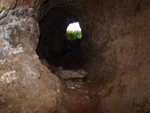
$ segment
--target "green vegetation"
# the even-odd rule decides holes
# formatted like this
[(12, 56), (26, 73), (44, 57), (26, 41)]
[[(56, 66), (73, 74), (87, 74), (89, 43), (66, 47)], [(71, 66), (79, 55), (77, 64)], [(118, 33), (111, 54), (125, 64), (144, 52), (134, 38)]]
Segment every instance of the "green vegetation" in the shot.
[(77, 39), (81, 39), (82, 35), (81, 31), (75, 31), (67, 30), (66, 33), (66, 39), (72, 41)]

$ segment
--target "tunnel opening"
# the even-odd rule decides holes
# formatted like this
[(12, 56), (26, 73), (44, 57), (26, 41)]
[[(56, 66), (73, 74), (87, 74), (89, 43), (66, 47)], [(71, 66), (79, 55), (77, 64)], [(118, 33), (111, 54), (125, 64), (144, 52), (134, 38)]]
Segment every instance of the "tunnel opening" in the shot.
[(41, 34), (39, 43), (36, 51), (42, 61), (47, 62), (48, 65), (52, 65), (57, 67), (61, 66), (66, 69), (75, 69), (80, 68), (83, 64), (81, 58), (81, 49), (80, 45), (82, 41), (82, 28), (79, 29), (81, 30), (75, 30), (75, 31), (67, 29), (69, 26), (71, 24), (76, 22), (76, 23), (80, 24), (80, 23), (77, 17), (72, 14), (58, 10), (53, 10), (49, 12), (45, 18), (41, 20), (40, 25)]
[[(62, 84), (64, 97), (63, 99), (64, 103), (62, 103), (61, 108), (59, 108), (60, 112), (62, 109), (68, 110), (66, 111), (71, 110), (71, 112), (83, 113), (82, 110), (86, 113), (95, 113), (98, 107), (98, 102), (99, 96), (97, 91), (96, 93), (97, 88), (93, 85), (93, 81), (87, 80), (88, 72), (84, 67), (86, 66), (89, 59), (88, 59), (90, 52), (88, 38), (88, 33), (87, 29), (83, 28), (83, 24), (81, 20), (72, 9), (69, 13), (67, 8), (67, 10), (61, 9), (51, 9), (49, 13), (40, 21), (40, 28), (41, 34), (40, 39), (37, 50), (36, 50), (42, 63), (53, 73), (59, 78)], [(66, 35), (67, 29), (69, 25), (78, 22), (81, 27), (81, 35), (82, 37), (68, 40)], [(91, 106), (95, 109), (94, 110), (90, 110)], [(80, 99), (82, 99), (82, 102), (80, 102)]]

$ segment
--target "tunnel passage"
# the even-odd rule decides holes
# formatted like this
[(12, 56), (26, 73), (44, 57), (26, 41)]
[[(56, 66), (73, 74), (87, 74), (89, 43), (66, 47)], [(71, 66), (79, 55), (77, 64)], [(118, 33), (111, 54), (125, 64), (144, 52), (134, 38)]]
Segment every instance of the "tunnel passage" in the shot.
[[(62, 111), (57, 113), (150, 113), (150, 52), (150, 25), (150, 0), (93, 0), (29, 0), (1, 0), (0, 5), (0, 51), (0, 113), (18, 113), (22, 112), (41, 113), (56, 113), (56, 110)], [(59, 66), (58, 60), (62, 58), (63, 54), (59, 50), (64, 43), (58, 41), (60, 45), (56, 46), (53, 40), (60, 36), (63, 38), (65, 34), (65, 28), (63, 29), (59, 26), (67, 26), (64, 21), (68, 18), (72, 18), (71, 22), (76, 21), (80, 22), (83, 31), (83, 37), (80, 43), (79, 49), (82, 53), (82, 48), (83, 38), (89, 38), (91, 46), (90, 60), (86, 64), (88, 72), (88, 77), (92, 79), (96, 79), (96, 81), (86, 81), (87, 85), (80, 81), (81, 84), (75, 84), (76, 88), (71, 86), (71, 89), (63, 91), (57, 86), (63, 86), (59, 81), (59, 79), (41, 63), (35, 51), (38, 41), (40, 32), (39, 29), (39, 23), (40, 21), (41, 33), (41, 37), (38, 49), (38, 55), (42, 58), (50, 61)], [(63, 112), (58, 106), (62, 101), (68, 112)], [(78, 11), (78, 16), (74, 11)], [(53, 47), (54, 51), (49, 51)], [(59, 7), (59, 10), (53, 9)], [(84, 52), (88, 54), (89, 50)], [(70, 7), (74, 10), (69, 10)], [(80, 56), (85, 55), (81, 53)], [(48, 15), (45, 17), (42, 15)]]
[(43, 20), (41, 20), (40, 24), (40, 28), (41, 32), (40, 41), (37, 50), (38, 56), (39, 54), (40, 59), (44, 59), (50, 64), (52, 64), (56, 66), (61, 66), (64, 68), (70, 69), (74, 69), (79, 67), (82, 65), (81, 52), (80, 44), (82, 40), (78, 39), (74, 40), (68, 40), (66, 37), (66, 32), (68, 25), (75, 22), (79, 22), (78, 18), (72, 13), (70, 13), (63, 11), (59, 9), (52, 9)]
[[(41, 20), (40, 25), (41, 34), (40, 39), (37, 50), (37, 54), (38, 54), (40, 59), (45, 66), (52, 71), (55, 75), (59, 77), (60, 81), (61, 81), (64, 92), (65, 98), (63, 98), (63, 102), (58, 111), (68, 110), (73, 107), (74, 108), (75, 108), (75, 112), (78, 112), (79, 109), (81, 113), (82, 112), (82, 108), (77, 108), (82, 104), (75, 105), (73, 104), (79, 102), (78, 98), (82, 98), (87, 96), (87, 94), (83, 92), (84, 93), (79, 93), (79, 91), (82, 90), (86, 90), (87, 86), (85, 85), (89, 82), (86, 82), (86, 77), (88, 74), (88, 72), (81, 68), (84, 66), (86, 58), (85, 59), (86, 53), (88, 56), (87, 50), (84, 54), (83, 49), (82, 42), (84, 42), (83, 38), (86, 38), (83, 31), (81, 39), (69, 40), (67, 39), (66, 34), (67, 27), (72, 23), (78, 22), (82, 24), (75, 14), (73, 13), (68, 13), (65, 9), (65, 11), (58, 9), (51, 9), (51, 10), (43, 20)], [(94, 100), (89, 100), (89, 102), (88, 106), (93, 105), (96, 109), (98, 100), (97, 102), (94, 98)], [(82, 101), (86, 104), (86, 99)], [(88, 108), (83, 105), (83, 109)], [(91, 113), (91, 110), (85, 110)], [(74, 98), (70, 100), (67, 99), (70, 98)], [(69, 103), (72, 103), (70, 107)], [(74, 110), (72, 112), (72, 109), (70, 113), (74, 112)], [(61, 65), (61, 69), (59, 68)], [(79, 89), (76, 87), (80, 87)], [(69, 107), (65, 107), (67, 106), (69, 105)]]

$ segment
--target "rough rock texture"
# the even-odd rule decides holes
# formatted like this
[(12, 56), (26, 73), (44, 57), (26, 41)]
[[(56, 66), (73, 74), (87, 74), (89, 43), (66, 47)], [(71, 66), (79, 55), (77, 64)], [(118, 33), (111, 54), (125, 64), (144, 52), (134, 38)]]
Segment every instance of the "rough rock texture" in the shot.
[[(54, 9), (70, 14), (77, 18), (80, 23), (83, 33), (82, 41), (80, 46), (81, 50), (81, 60), (84, 64), (83, 68), (88, 71), (87, 79), (92, 81), (89, 85), (85, 85), (90, 92), (86, 94), (87, 98), (82, 98), (82, 93), (80, 93), (76, 96), (76, 90), (73, 90), (72, 93), (64, 94), (66, 96), (63, 102), (67, 110), (61, 111), (59, 112), (78, 113), (150, 113), (150, 31), (150, 0), (99, 0), (42, 0), (1, 0), (0, 3), (0, 60), (0, 112), (49, 112), (51, 113), (56, 110), (59, 102), (59, 93), (60, 91), (59, 87), (60, 83), (56, 76), (51, 73), (47, 68), (42, 65), (37, 56), (35, 50), (37, 46), (39, 34), (39, 29), (38, 24), (48, 13)], [(83, 99), (81, 104), (80, 99)]]
[[(4, 5), (1, 11), (0, 16), (0, 50), (0, 113), (20, 113), (25, 112), (23, 113), (28, 113), (39, 112), (37, 113), (51, 112), (51, 113), (56, 111), (57, 105), (60, 103), (58, 102), (60, 95), (60, 83), (57, 77), (50, 72), (46, 67), (42, 65), (36, 54), (35, 50), (37, 46), (38, 42), (39, 34), (40, 34), (38, 22), (36, 20), (36, 15), (33, 8), (30, 8), (26, 6), (22, 6), (13, 8), (16, 3), (12, 3), (13, 1), (8, 2), (8, 7), (4, 7), (7, 3), (5, 0), (4, 4), (1, 0), (0, 5)], [(11, 9), (7, 8), (11, 7)]]

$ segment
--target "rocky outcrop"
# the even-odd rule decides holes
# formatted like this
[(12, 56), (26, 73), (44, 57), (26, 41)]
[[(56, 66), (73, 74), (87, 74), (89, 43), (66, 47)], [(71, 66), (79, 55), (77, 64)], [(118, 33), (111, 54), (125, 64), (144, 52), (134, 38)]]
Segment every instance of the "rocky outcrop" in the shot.
[[(46, 67), (42, 65), (35, 51), (38, 43), (38, 39), (40, 34), (38, 22), (36, 20), (36, 15), (33, 8), (25, 6), (16, 7), (14, 2), (13, 5), (8, 9), (3, 7), (0, 14), (0, 71), (0, 113), (14, 112), (18, 113), (25, 112), (51, 112), (55, 112), (58, 104), (59, 104), (58, 100), (59, 100), (61, 90), (60, 87), (60, 83), (57, 77), (50, 72)], [(1, 1), (0, 5), (6, 5), (8, 2), (2, 3)], [(11, 5), (11, 0), (7, 5)]]

